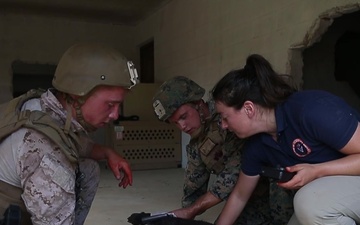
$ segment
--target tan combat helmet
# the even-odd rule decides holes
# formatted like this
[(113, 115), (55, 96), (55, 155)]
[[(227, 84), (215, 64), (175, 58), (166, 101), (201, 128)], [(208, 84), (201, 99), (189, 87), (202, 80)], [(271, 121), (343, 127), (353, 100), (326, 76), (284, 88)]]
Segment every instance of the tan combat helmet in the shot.
[(164, 82), (159, 88), (159, 89), (153, 98), (153, 107), (156, 114), (159, 120), (163, 121), (167, 121), (168, 118), (182, 105), (186, 103), (194, 102), (202, 99), (206, 90), (200, 86), (189, 78), (182, 76), (178, 76)]
[[(118, 86), (131, 89), (130, 88), (136, 85), (138, 77), (137, 72), (132, 62), (127, 60), (124, 56), (114, 49), (108, 46), (101, 44), (89, 43), (75, 44), (67, 50), (62, 56), (56, 69), (52, 83), (55, 89), (64, 93), (67, 104), (67, 111), (71, 112), (70, 106), (73, 101), (80, 103), (75, 105), (76, 119), (88, 132), (97, 129), (85, 121), (80, 107), (85, 103), (88, 93), (96, 87), (100, 85)], [(67, 133), (70, 128), (72, 114), (68, 112), (64, 129)], [(69, 95), (76, 95), (81, 97), (79, 98), (74, 98)]]
[(86, 43), (82, 44), (76, 44), (69, 48), (63, 55), (58, 64), (52, 83), (55, 89), (65, 93), (83, 96), (90, 92), (95, 87), (99, 85), (122, 86), (129, 89), (137, 83), (138, 75), (133, 63), (129, 61), (121, 54), (116, 50), (108, 46), (101, 44)]

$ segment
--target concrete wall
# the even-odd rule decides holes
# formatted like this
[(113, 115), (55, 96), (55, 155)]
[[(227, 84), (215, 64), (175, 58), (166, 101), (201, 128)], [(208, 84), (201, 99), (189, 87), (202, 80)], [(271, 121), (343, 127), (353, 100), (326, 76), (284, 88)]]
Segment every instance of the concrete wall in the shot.
[[(168, 4), (137, 27), (135, 41), (139, 45), (153, 38), (155, 47), (155, 78), (156, 82), (162, 82), (171, 77), (178, 75), (184, 75), (190, 77), (209, 91), (220, 78), (232, 69), (243, 67), (247, 56), (253, 53), (262, 54), (271, 62), (275, 70), (280, 73), (289, 73), (289, 47), (297, 43), (301, 43), (309, 30), (320, 14), (335, 7), (350, 4), (359, 3), (359, 0), (274, 0), (270, 1), (260, 0), (249, 1), (229, 0), (224, 1), (218, 0), (173, 0)], [(188, 141), (188, 136), (183, 134), (183, 152), (185, 152), (185, 145)], [(186, 155), (183, 154), (183, 166), (186, 162)], [(302, 83), (300, 76), (297, 82)]]
[[(27, 62), (56, 64), (63, 52), (73, 43), (81, 41), (97, 41), (109, 43), (124, 53), (128, 58), (133, 60), (139, 65), (138, 47), (154, 38), (155, 50), (155, 81), (160, 82), (177, 75), (184, 75), (193, 79), (209, 91), (226, 72), (243, 66), (247, 56), (252, 53), (258, 53), (264, 55), (273, 65), (276, 70), (281, 73), (287, 72), (289, 46), (302, 41), (306, 34), (320, 14), (334, 7), (355, 3), (360, 3), (360, 0), (252, 0), (172, 0), (161, 9), (135, 27), (127, 27), (109, 24), (91, 23), (70, 20), (6, 14), (0, 14), (0, 73), (1, 79), (0, 88), (0, 102), (11, 98), (11, 77), (10, 64), (15, 60), (21, 60)], [(188, 137), (183, 138), (184, 147), (188, 140)]]
[(360, 2), (359, 0), (275, 0), (271, 1), (259, 0), (250, 1), (228, 0), (224, 1), (218, 0), (173, 0), (163, 8), (136, 27), (135, 43), (139, 45), (149, 39), (154, 38), (155, 50), (155, 71), (156, 81), (163, 81), (173, 76), (182, 75), (191, 77), (209, 91), (219, 78), (229, 71), (243, 66), (247, 56), (252, 53), (258, 53), (264, 55), (273, 65), (276, 70), (282, 73), (286, 72), (286, 67), (288, 60), (288, 49), (291, 45), (302, 41), (304, 37), (318, 16), (325, 11), (337, 6)]
[(66, 49), (75, 43), (86, 41), (91, 41), (107, 43), (120, 50), (124, 55), (130, 59), (135, 59), (136, 49), (133, 42), (134, 31), (134, 27), (129, 27), (109, 24), (95, 23), (91, 23), (58, 18), (50, 18), (25, 15), (11, 14), (0, 13), (0, 74), (1, 78), (0, 87), (0, 103), (12, 98), (12, 78), (11, 63), (15, 60), (21, 60), (29, 63), (52, 64), (56, 65), (61, 56)]

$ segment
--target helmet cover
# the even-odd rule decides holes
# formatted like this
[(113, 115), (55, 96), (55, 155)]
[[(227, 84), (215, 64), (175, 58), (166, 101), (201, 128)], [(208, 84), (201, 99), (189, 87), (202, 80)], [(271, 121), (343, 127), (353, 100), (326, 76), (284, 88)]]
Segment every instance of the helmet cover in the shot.
[(182, 76), (178, 76), (166, 81), (161, 85), (156, 93), (153, 98), (153, 107), (156, 114), (159, 120), (165, 121), (183, 104), (201, 100), (205, 93), (205, 89), (200, 86), (192, 80), (186, 77)]

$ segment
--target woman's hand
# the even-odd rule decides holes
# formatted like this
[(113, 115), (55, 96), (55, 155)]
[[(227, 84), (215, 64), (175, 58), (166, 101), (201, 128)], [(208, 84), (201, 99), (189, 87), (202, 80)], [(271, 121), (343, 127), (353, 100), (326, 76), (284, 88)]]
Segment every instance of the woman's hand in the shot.
[(284, 183), (278, 183), (278, 185), (284, 188), (289, 189), (298, 189), (302, 187), (310, 182), (314, 180), (319, 177), (318, 176), (317, 168), (316, 164), (299, 164), (292, 166), (284, 168), (289, 172), (294, 172), (296, 173), (294, 177), (289, 181)]

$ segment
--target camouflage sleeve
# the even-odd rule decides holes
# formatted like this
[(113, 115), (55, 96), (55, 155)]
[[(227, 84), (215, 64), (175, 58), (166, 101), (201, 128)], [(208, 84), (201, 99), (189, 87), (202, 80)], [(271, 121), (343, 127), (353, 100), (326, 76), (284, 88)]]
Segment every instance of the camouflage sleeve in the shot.
[(206, 168), (204, 163), (203, 163), (197, 150), (197, 147), (189, 144), (186, 148), (187, 148), (187, 153), (188, 161), (187, 166), (185, 170), (185, 176), (183, 190), (182, 207), (186, 207), (194, 203), (198, 198), (206, 193), (210, 176), (210, 172)]
[(227, 199), (234, 187), (238, 178), (240, 170), (240, 153), (236, 152), (238, 153), (234, 153), (234, 157), (229, 159), (226, 164), (224, 170), (217, 175), (209, 190), (212, 194), (220, 199), (225, 200)]
[(35, 131), (27, 129), (20, 129), (25, 130), (21, 144), (18, 150), (19, 154), (17, 171), (21, 180), (21, 184), (24, 191), (22, 197), (27, 209), (30, 214), (33, 225), (43, 225), (48, 224), (65, 225), (74, 224), (75, 198), (75, 167), (69, 163), (62, 151), (45, 136)]
[(215, 196), (223, 200), (227, 199), (234, 187), (237, 181), (240, 172), (241, 152), (239, 145), (241, 149), (243, 141), (239, 139), (231, 137), (230, 139), (227, 137), (223, 147), (225, 155), (225, 166), (223, 170), (216, 177), (214, 181), (210, 187), (209, 186), (209, 191)]

